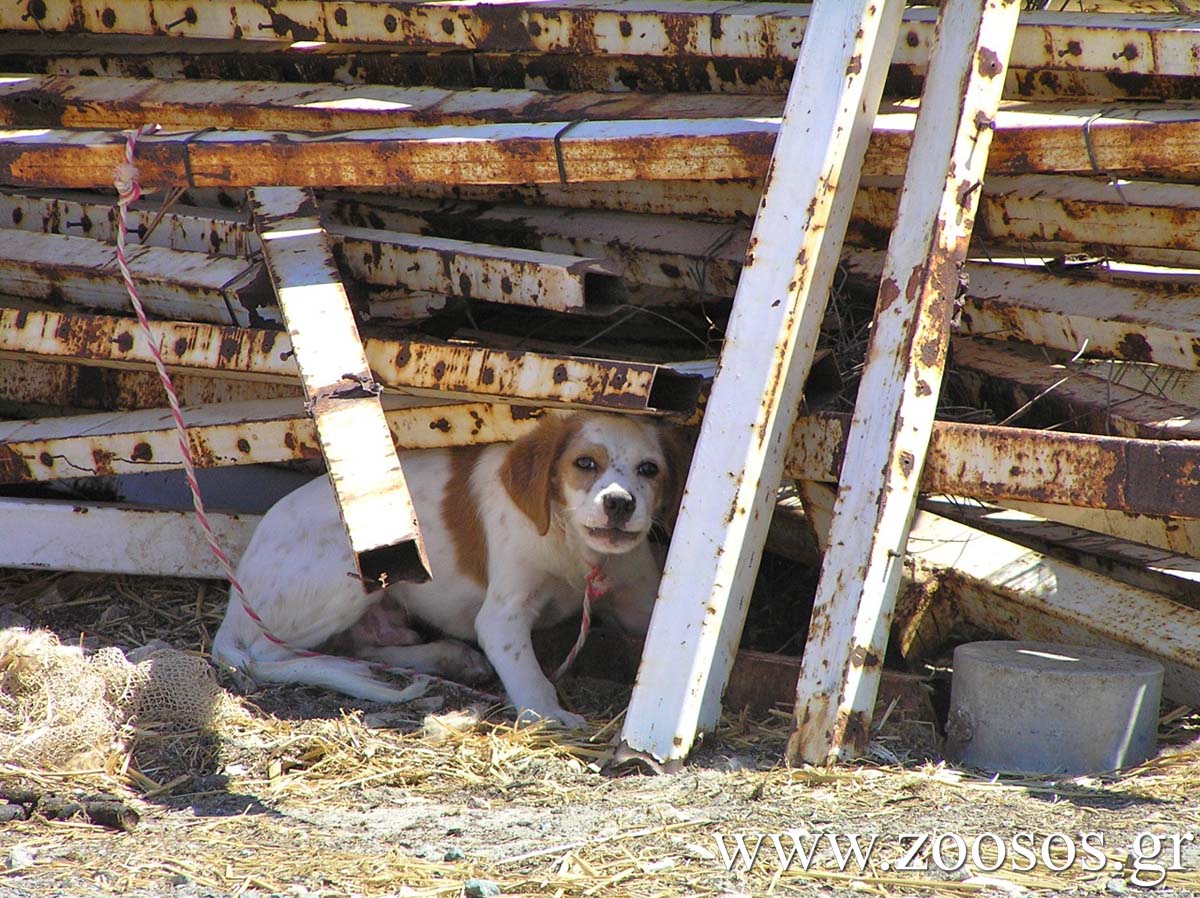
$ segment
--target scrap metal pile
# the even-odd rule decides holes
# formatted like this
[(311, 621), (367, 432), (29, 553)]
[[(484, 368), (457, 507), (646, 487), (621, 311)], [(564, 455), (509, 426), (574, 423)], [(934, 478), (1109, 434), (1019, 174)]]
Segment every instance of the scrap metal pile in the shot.
[[(688, 0), (509, 3), (112, 0), (21, 0), (0, 10), (0, 385), (0, 565), (219, 577), (186, 512), (44, 498), (29, 485), (179, 468), (173, 423), (113, 257), (117, 213), (112, 173), (125, 156), (125, 129), (160, 126), (137, 144), (135, 163), (147, 195), (130, 209), (130, 266), (187, 415), (189, 444), (200, 468), (301, 461), (328, 454), (319, 401), (332, 382), (312, 376), (326, 333), (282, 299), (292, 273), (263, 246), (279, 189), (302, 184), (295, 211), (321, 233), (309, 251), (340, 279), (348, 312), (327, 326), (362, 338), (361, 376), (383, 388), (382, 413), (398, 448), (511, 440), (543, 405), (701, 419), (810, 9), (804, 4)], [(916, 658), (959, 620), (1008, 635), (1122, 644), (1164, 661), (1170, 697), (1200, 703), (1200, 488), (1200, 157), (1200, 24), (1164, 12), (1173, 5), (1094, 3), (1108, 12), (1022, 12), (996, 113), (968, 261), (960, 277), (942, 417), (934, 426), (922, 492), (981, 501), (930, 500), (914, 525), (897, 619), (902, 650)], [(874, 299), (896, 210), (939, 10), (907, 9), (854, 203), (836, 289)], [(810, 402), (794, 428), (785, 476), (800, 482), (809, 522), (826, 520), (849, 421)], [(210, 517), (235, 556), (256, 519), (233, 510)], [(837, 358), (848, 381), (862, 359)]]

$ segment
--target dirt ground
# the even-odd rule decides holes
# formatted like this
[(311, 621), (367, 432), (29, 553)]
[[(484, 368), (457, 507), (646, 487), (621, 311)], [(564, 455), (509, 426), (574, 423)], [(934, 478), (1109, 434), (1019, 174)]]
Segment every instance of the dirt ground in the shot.
[[(1200, 752), (1190, 747), (1200, 720), (1185, 709), (1169, 709), (1160, 758), (1118, 777), (1020, 780), (957, 769), (938, 760), (936, 730), (929, 715), (880, 708), (870, 761), (828, 770), (786, 768), (781, 761), (789, 724), (785, 712), (756, 719), (730, 713), (682, 773), (670, 776), (604, 775), (626, 690), (599, 680), (575, 680), (566, 686), (566, 699), (594, 722), (590, 733), (568, 735), (540, 729), (514, 730), (502, 710), (483, 708), (481, 720), (457, 714), (478, 698), (433, 684), (410, 704), (385, 708), (305, 688), (272, 688), (222, 700), (220, 713), (199, 726), (133, 728), (89, 770), (69, 772), (1, 766), (0, 794), (88, 799), (104, 792), (141, 816), (137, 825), (124, 833), (78, 817), (65, 820), (30, 819), (0, 823), (0, 896), (423, 896), (444, 895), (679, 896), (907, 894), (1200, 894)], [(160, 637), (180, 649), (205, 650), (223, 606), (223, 591), (211, 583), (10, 572), (0, 575), (0, 627), (25, 622), (54, 629), (64, 642), (131, 647)], [(737, 851), (737, 836), (762, 843), (751, 867)], [(857, 836), (862, 857), (849, 853)]]

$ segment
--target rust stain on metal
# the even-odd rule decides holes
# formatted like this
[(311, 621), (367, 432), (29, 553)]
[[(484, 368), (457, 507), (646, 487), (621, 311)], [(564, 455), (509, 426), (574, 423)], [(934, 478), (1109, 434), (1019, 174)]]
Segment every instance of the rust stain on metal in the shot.
[(7, 483), (22, 481), (27, 481), (35, 478), (27, 460), (19, 453), (10, 447), (0, 443), (0, 480)]
[(996, 52), (990, 48), (983, 47), (978, 51), (977, 58), (977, 70), (980, 75), (986, 78), (993, 78), (1002, 73), (1004, 68), (1004, 62)]

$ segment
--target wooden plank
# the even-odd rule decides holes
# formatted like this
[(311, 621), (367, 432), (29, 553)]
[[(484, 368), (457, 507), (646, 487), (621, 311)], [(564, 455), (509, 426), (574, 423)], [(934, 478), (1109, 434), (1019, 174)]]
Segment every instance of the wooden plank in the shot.
[[(1146, 515), (1200, 517), (1200, 494), (1195, 489), (1196, 470), (1200, 469), (1200, 444), (1193, 440), (1149, 440), (936, 421), (920, 486), (923, 492), (973, 497), (989, 501), (1019, 500), (1090, 509), (1111, 509)], [(848, 421), (842, 415), (803, 416), (796, 425), (786, 467), (787, 476), (800, 480), (830, 482), (839, 480)]]
[[(785, 446), (809, 369), (889, 59), (898, 32), (903, 2), (816, 3), (811, 37), (804, 42), (731, 315), (646, 644), (646, 650), (622, 732), (621, 753), (644, 753), (659, 762), (680, 762), (690, 751), (697, 732), (714, 727), (757, 567), (783, 465)], [(806, 85), (821, 78), (832, 89), (811, 92)], [(846, 73), (829, 83), (828, 72)]]
[[(300, 180), (324, 187), (385, 187), (414, 184), (515, 185), (537, 183), (738, 179), (761, 178), (766, 172), (778, 128), (776, 119), (728, 118), (720, 119), (524, 123), (381, 129), (321, 134), (203, 131), (152, 136), (139, 141), (138, 164), (143, 184), (158, 187), (230, 187), (283, 184)], [(1168, 174), (1183, 180), (1200, 178), (1200, 162), (1188, 155), (1200, 129), (1200, 110), (1188, 105), (1113, 106), (1093, 107), (1011, 103), (999, 112), (988, 170), (993, 173), (1095, 173)], [(0, 185), (94, 189), (110, 185), (112, 169), (123, 159), (124, 137), (112, 131), (70, 131), (38, 128), (0, 131)], [(904, 172), (916, 109), (898, 106), (880, 112), (863, 173), (873, 176), (898, 176)]]
[[(379, 4), (363, 0), (344, 0), (333, 7), (307, 0), (277, 0), (268, 8), (249, 0), (233, 0), (214, 10), (202, 5), (187, 11), (173, 0), (111, 0), (103, 7), (80, 7), (69, 0), (44, 0), (1, 10), (0, 29), (37, 33), (167, 36), (255, 42), (308, 41), (378, 44), (395, 48), (670, 57), (797, 59), (810, 14), (807, 5), (783, 2), (724, 3), (719, 0), (616, 0), (599, 6), (590, 0), (558, 0), (549, 3), (415, 2)], [(1076, 12), (1047, 11), (1023, 14), (1011, 63), (1022, 68), (1182, 75), (1197, 74), (1197, 62), (1192, 53), (1197, 31), (1194, 21), (1178, 16), (1080, 14)], [(916, 9), (907, 12), (896, 61), (922, 65), (927, 59), (936, 10)]]
[[(85, 414), (35, 420), (0, 422), (0, 483), (19, 483), (172, 470), (182, 467), (172, 415), (168, 409), (158, 408), (126, 412)], [(205, 468), (320, 459), (321, 453), (314, 424), (300, 399), (284, 399), (197, 406), (187, 409), (188, 437), (197, 467)], [(433, 401), (391, 396), (385, 398), (386, 418), (393, 442), (398, 449), (425, 449), (513, 440), (536, 425), (538, 417), (526, 408), (478, 403), (440, 404)]]
[[(6, 535), (0, 542), (0, 566), (15, 568), (221, 579), (226, 576), (212, 555), (203, 531), (197, 526), (194, 513), (94, 503), (37, 499), (0, 498), (0, 527)], [(207, 516), (221, 545), (235, 564), (247, 545), (260, 516), (209, 512)]]
[(430, 579), (429, 562), (403, 471), (390, 436), (380, 398), (381, 388), (373, 379), (350, 304), (333, 256), (330, 242), (321, 224), (312, 190), (298, 188), (256, 188), (248, 195), (264, 258), (291, 340), (293, 353), (326, 466), (364, 591), (369, 593), (395, 582), (424, 582)]
[[(385, 387), (400, 392), (444, 398), (498, 400), (564, 407), (587, 407), (617, 411), (692, 416), (707, 385), (707, 376), (662, 365), (533, 352), (511, 352), (470, 345), (441, 343), (427, 340), (398, 340), (368, 337), (363, 343), (370, 369)], [(0, 357), (82, 361), (91, 364), (146, 370), (153, 364), (133, 319), (0, 308)], [(151, 321), (151, 330), (169, 368), (275, 382), (295, 383), (296, 369), (288, 334), (264, 329)]]
[[(261, 263), (229, 258), (219, 258), (155, 247), (132, 247), (127, 254), (128, 262), (146, 308), (156, 315), (222, 324), (262, 323), (260, 311), (270, 293)], [(0, 274), (7, 294), (49, 302), (69, 302), (91, 307), (126, 310), (129, 302), (111, 245), (81, 237), (38, 234), (22, 230), (5, 230), (0, 245)]]
[(943, 4), (912, 147), (922, 165), (910, 170), (903, 189), (882, 278), (870, 340), (843, 462), (841, 484), (814, 604), (796, 700), (797, 727), (788, 743), (791, 760), (820, 765), (865, 753), (906, 544), (939, 397), (961, 269), (966, 258), (1005, 68), (1017, 22), (1017, 3), (949, 0)]
[(1085, 367), (1047, 361), (1042, 349), (973, 338), (955, 338), (952, 345), (956, 381), (968, 401), (1024, 426), (1064, 427), (1073, 431), (1120, 435), (1149, 439), (1193, 439), (1200, 435), (1200, 410), (1090, 374)]

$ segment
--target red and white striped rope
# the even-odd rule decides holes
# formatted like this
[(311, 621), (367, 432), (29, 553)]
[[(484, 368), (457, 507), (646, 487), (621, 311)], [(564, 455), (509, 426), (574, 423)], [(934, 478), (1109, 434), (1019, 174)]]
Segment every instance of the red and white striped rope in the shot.
[(609, 588), (600, 565), (594, 564), (586, 577), (580, 630), (576, 640), (567, 656), (550, 678), (556, 682), (571, 668), (587, 639), (591, 625), (593, 604), (607, 593)]
[(127, 133), (124, 162), (114, 171), (114, 183), (118, 196), (118, 222), (116, 246), (116, 258), (127, 291), (169, 403), (176, 430), (186, 481), (191, 493), (193, 506), (210, 549), (238, 597), (244, 611), (258, 627), (266, 639), (301, 656), (314, 657), (320, 653), (293, 647), (272, 633), (251, 606), (235, 574), (231, 561), (223, 549), (207, 516), (196, 476), (195, 465), (179, 400), (163, 360), (160, 347), (155, 343), (146, 314), (129, 267), (126, 252), (128, 207), (141, 196), (142, 190), (137, 169), (133, 161), (137, 140), (158, 130), (158, 125), (148, 124)]

